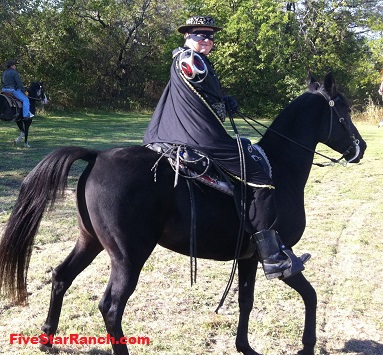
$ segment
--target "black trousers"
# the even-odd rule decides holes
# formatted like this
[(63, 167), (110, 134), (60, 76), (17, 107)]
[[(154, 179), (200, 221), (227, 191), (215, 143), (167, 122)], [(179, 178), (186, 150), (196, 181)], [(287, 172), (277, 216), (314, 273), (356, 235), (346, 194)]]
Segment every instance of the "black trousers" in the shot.
[(241, 139), (243, 155), (242, 159), (237, 144), (233, 145), (231, 148), (221, 149), (217, 147), (216, 149), (200, 149), (205, 152), (224, 169), (239, 180), (242, 175), (243, 177), (243, 170), (246, 174), (244, 175), (247, 185), (255, 185), (268, 186), (272, 185), (272, 180), (267, 171), (265, 171), (264, 166), (260, 160), (258, 159), (260, 155), (253, 147), (248, 139)]
[[(247, 232), (251, 234), (264, 230), (272, 229), (276, 229), (277, 225), (275, 201), (274, 194), (274, 190), (267, 188), (252, 188), (248, 186), (246, 188), (246, 201), (241, 201), (244, 197), (240, 186), (238, 184), (234, 190), (234, 198), (239, 216), (245, 210), (245, 220), (246, 222), (245, 227)], [(243, 209), (243, 204), (245, 205)]]
[[(250, 141), (246, 139), (241, 140), (243, 151), (243, 156), (242, 163), (239, 153), (227, 159), (215, 159), (222, 168), (229, 172), (239, 182), (235, 188), (234, 192), (234, 196), (238, 212), (242, 214), (242, 202), (246, 206), (245, 210), (246, 216), (246, 231), (251, 234), (264, 230), (276, 228), (276, 221), (275, 190), (269, 173), (265, 171), (264, 166), (254, 155), (254, 149), (251, 145)], [(240, 183), (244, 184), (246, 191), (246, 201), (241, 202), (244, 196)], [(241, 181), (240, 176), (245, 176), (245, 181)]]

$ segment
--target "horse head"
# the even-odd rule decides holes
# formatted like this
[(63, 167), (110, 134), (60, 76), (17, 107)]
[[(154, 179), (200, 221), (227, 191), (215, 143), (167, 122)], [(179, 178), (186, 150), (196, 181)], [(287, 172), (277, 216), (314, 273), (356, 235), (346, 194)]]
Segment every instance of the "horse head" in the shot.
[(28, 89), (29, 98), (40, 102), (41, 105), (44, 105), (48, 103), (48, 100), (44, 90), (44, 83), (42, 82), (36, 81), (38, 82), (32, 82), (29, 88)]
[(344, 96), (339, 92), (334, 78), (331, 72), (326, 75), (322, 86), (311, 74), (308, 87), (309, 92), (320, 96), (327, 101), (330, 112), (330, 119), (326, 125), (321, 131), (320, 141), (334, 150), (342, 154), (342, 157), (348, 162), (353, 163), (357, 163), (363, 158), (364, 152), (367, 146), (351, 119), (351, 110), (350, 105)]

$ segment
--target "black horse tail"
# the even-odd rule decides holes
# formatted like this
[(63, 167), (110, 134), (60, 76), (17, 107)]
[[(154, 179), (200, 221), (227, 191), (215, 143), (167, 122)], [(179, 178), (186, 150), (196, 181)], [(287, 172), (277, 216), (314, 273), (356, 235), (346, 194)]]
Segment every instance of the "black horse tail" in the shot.
[(76, 147), (65, 147), (54, 151), (44, 158), (27, 176), (22, 183), (18, 198), (8, 221), (0, 243), (0, 292), (17, 304), (27, 304), (27, 274), (34, 241), (42, 217), (47, 207), (52, 208), (57, 198), (63, 197), (67, 184), (67, 180), (70, 168), (75, 161), (80, 159), (92, 163), (96, 158), (99, 151)]

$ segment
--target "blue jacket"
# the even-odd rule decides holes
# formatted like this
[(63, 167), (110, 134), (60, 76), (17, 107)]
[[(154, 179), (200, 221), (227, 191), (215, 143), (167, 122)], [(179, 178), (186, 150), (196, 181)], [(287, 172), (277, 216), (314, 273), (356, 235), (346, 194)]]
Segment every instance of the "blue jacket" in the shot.
[(16, 70), (12, 68), (8, 68), (3, 72), (2, 77), (2, 87), (4, 88), (15, 89), (15, 90), (19, 89), (23, 92), (25, 92), (26, 91), (22, 82), (19, 74)]

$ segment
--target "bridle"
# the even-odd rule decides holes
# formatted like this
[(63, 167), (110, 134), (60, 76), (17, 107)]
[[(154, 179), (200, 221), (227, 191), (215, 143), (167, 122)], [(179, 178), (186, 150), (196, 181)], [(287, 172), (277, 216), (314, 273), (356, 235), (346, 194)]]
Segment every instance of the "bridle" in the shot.
[[(30, 99), (33, 99), (37, 101), (43, 101), (44, 99), (44, 94), (42, 94), (43, 90), (42, 85), (37, 83), (37, 84), (39, 87), (36, 91), (36, 97), (32, 97), (28, 95), (29, 100)], [(29, 95), (29, 92), (28, 93)]]
[[(352, 144), (342, 153), (341, 157), (337, 159), (333, 158), (309, 148), (301, 144), (273, 129), (250, 117), (245, 115), (239, 111), (235, 112), (248, 124), (256, 131), (262, 136), (263, 135), (249, 120), (254, 122), (259, 125), (282, 137), (292, 143), (304, 149), (331, 161), (328, 163), (323, 164), (317, 163), (312, 164), (322, 167), (327, 166), (332, 166), (338, 163), (343, 166), (345, 166), (349, 163), (353, 161), (359, 156), (360, 150), (359, 141), (351, 131), (351, 130), (345, 119), (339, 114), (339, 112), (335, 106), (336, 101), (340, 100), (339, 96), (333, 99), (321, 88), (315, 93), (322, 95), (328, 103), (330, 108), (330, 120), (329, 131), (327, 137), (327, 139), (323, 142), (324, 144), (328, 143), (332, 135), (332, 130), (334, 115), (334, 111), (338, 119), (338, 121), (342, 126), (349, 134), (352, 141)], [(351, 159), (347, 160), (344, 157), (350, 153), (352, 149), (355, 149), (355, 154)], [(343, 159), (346, 160), (345, 162), (340, 161)]]
[[(351, 131), (351, 130), (344, 117), (341, 117), (335, 105), (336, 101), (341, 100), (339, 96), (333, 99), (321, 88), (316, 92), (323, 96), (328, 103), (330, 108), (330, 121), (329, 132), (327, 138), (323, 143), (326, 144), (328, 143), (330, 139), (332, 134), (333, 118), (333, 111), (336, 115), (338, 117), (338, 121), (341, 125), (348, 133), (352, 141), (352, 145), (351, 145), (343, 152), (341, 157), (335, 160), (327, 157), (331, 162), (336, 163), (342, 164), (340, 161), (344, 158), (346, 160), (345, 164), (349, 163), (353, 161), (358, 157), (360, 152), (360, 148), (359, 144), (360, 142)], [(347, 160), (345, 158), (351, 151), (351, 149), (355, 149), (355, 154), (351, 159)]]

